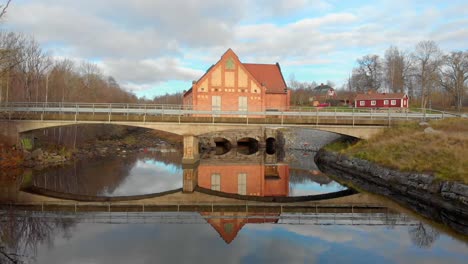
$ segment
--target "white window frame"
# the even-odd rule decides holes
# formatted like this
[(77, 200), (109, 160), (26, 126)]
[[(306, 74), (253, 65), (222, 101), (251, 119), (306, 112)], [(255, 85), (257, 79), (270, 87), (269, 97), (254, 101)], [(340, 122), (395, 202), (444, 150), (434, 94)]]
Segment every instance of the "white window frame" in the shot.
[(371, 106), (376, 106), (376, 100), (371, 100)]
[(391, 100), (391, 105), (394, 106), (396, 105), (396, 100)]
[(384, 100), (384, 105), (389, 105), (389, 100)]
[(238, 194), (241, 195), (246, 195), (247, 193), (247, 173), (238, 173)]
[(213, 173), (211, 176), (211, 190), (220, 191), (221, 181), (221, 175), (218, 173)]
[(365, 101), (361, 100), (360, 102), (359, 100), (359, 106), (365, 106)]

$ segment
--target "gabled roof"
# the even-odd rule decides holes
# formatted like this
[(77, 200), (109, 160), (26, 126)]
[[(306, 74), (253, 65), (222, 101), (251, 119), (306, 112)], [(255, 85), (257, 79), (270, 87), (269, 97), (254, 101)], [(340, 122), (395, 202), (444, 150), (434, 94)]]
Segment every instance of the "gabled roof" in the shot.
[[(229, 245), (237, 236), (240, 230), (248, 223), (277, 223), (279, 219), (280, 215), (279, 213), (266, 213), (266, 216), (273, 216), (273, 218), (269, 217), (265, 218), (265, 214), (263, 214), (257, 218), (257, 214), (253, 213), (254, 214), (248, 213), (237, 212), (227, 215), (225, 219), (223, 217), (225, 213), (223, 212), (199, 212), (203, 216), (215, 216), (220, 218), (204, 218), (216, 231), (223, 240)], [(229, 228), (226, 227), (230, 224)]]
[[(233, 55), (237, 61), (239, 61), (240, 63), (261, 86), (263, 84), (266, 88), (266, 93), (286, 93), (287, 87), (286, 83), (282, 74), (280, 66), (278, 63), (274, 64), (265, 64), (243, 63), (239, 60), (237, 55), (233, 50), (229, 48), (214, 65), (213, 65), (200, 77), (196, 83), (200, 82), (213, 68), (216, 65), (226, 56)], [(192, 91), (192, 87), (186, 93), (185, 91), (184, 96), (188, 95)]]
[(287, 86), (284, 80), (279, 64), (260, 64), (242, 63), (244, 66), (252, 75), (258, 82), (264, 85), (267, 89), (266, 93), (285, 93)]
[(317, 86), (313, 89), (315, 91), (313, 92), (321, 93), (325, 93), (329, 91), (330, 89), (334, 89), (330, 86), (322, 83), (321, 85)]
[(370, 94), (358, 94), (355, 98), (355, 100), (365, 100), (384, 99), (402, 99), (407, 95), (403, 93), (372, 93)]

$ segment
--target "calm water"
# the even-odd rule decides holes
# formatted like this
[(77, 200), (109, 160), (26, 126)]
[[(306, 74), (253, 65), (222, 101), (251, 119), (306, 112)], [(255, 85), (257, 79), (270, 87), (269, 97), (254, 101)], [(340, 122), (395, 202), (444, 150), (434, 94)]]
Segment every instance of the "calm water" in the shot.
[[(244, 155), (233, 151), (221, 156), (210, 153), (206, 154), (195, 167), (188, 168), (197, 171), (199, 187), (210, 189), (226, 193), (260, 196), (303, 196), (335, 192), (347, 189), (320, 172), (309, 155), (305, 156), (299, 152), (291, 152), (279, 161), (278, 157), (261, 152), (251, 155)], [(182, 166), (180, 153), (156, 153), (141, 153), (89, 161), (81, 161), (69, 166), (34, 173), (33, 186), (57, 192), (64, 193), (95, 196), (127, 196), (159, 193), (178, 189), (183, 187), (183, 171), (188, 169)]]
[[(13, 263), (18, 260), (28, 263), (189, 263), (370, 263), (465, 263), (468, 258), (468, 238), (416, 216), (384, 199), (368, 195), (358, 196), (369, 201), (369, 208), (353, 208), (345, 204), (339, 204), (340, 210), (325, 208), (315, 212), (299, 209), (293, 212), (287, 210), (275, 211), (251, 208), (243, 210), (224, 208), (187, 209), (183, 212), (131, 212), (127, 213), (38, 211), (20, 210), (5, 205), (0, 211), (0, 263)], [(35, 173), (28, 186), (60, 193), (96, 196), (126, 196), (157, 193), (184, 188), (184, 174), (197, 173), (199, 187), (224, 193), (255, 196), (302, 196), (336, 192), (347, 189), (320, 172), (313, 162), (313, 153), (291, 152), (280, 158), (259, 153), (248, 156), (233, 152), (222, 156), (208, 154), (195, 166), (181, 166), (181, 153), (142, 153), (106, 159), (76, 163), (62, 168)], [(20, 177), (16, 180), (6, 181), (0, 185), (0, 199), (4, 204), (31, 198), (30, 194), (20, 191)]]

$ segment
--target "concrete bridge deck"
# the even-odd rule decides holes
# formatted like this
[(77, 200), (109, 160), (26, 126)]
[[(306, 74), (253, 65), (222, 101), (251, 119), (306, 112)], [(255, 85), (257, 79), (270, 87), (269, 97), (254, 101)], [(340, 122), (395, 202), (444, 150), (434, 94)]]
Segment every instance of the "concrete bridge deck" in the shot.
[[(263, 133), (262, 138), (267, 134), (263, 131), (284, 127), (297, 127), (330, 132), (359, 138), (366, 139), (379, 132), (384, 128), (393, 124), (410, 120), (437, 119), (454, 116), (452, 114), (441, 112), (435, 112), (425, 113), (389, 110), (381, 110), (330, 108), (292, 108), (279, 111), (267, 111), (263, 109), (250, 109), (246, 111), (227, 110), (219, 111), (198, 110), (197, 108), (177, 105), (111, 104), (58, 103), (9, 103), (0, 106), (0, 133), (12, 142), (19, 142), (19, 134), (33, 130), (46, 128), (80, 124), (108, 124), (141, 127), (169, 132), (184, 136), (184, 163), (195, 163), (199, 157), (198, 148), (199, 142), (197, 137), (209, 133), (233, 130), (239, 131), (249, 129), (254, 133)], [(260, 138), (257, 134), (252, 138)]]

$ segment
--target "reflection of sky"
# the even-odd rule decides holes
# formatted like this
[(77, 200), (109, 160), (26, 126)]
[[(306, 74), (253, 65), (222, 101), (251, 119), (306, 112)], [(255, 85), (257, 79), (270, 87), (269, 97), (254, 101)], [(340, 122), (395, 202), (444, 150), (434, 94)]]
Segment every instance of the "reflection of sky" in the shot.
[(345, 187), (334, 181), (333, 181), (328, 184), (322, 184), (322, 185), (316, 182), (312, 181), (306, 181), (302, 183), (290, 183), (290, 196), (298, 196), (315, 195), (335, 192), (340, 191), (346, 189), (346, 187)]
[(162, 162), (152, 159), (147, 159), (143, 160), (138, 160), (122, 183), (112, 192), (104, 191), (103, 196), (125, 196), (156, 193), (177, 189), (182, 187), (182, 171), (180, 167), (168, 164), (167, 165)]
[(299, 225), (247, 224), (231, 244), (226, 244), (209, 224), (122, 224), (118, 225), (81, 223), (72, 230), (69, 238), (64, 238), (60, 233), (52, 239), (53, 245), (42, 244), (38, 250), (37, 263), (207, 263), (256, 263), (260, 262), (277, 263), (438, 263), (465, 263), (468, 256), (467, 245), (443, 234), (428, 248), (419, 248), (413, 245), (407, 226), (397, 226), (393, 228), (382, 226), (323, 226)]

